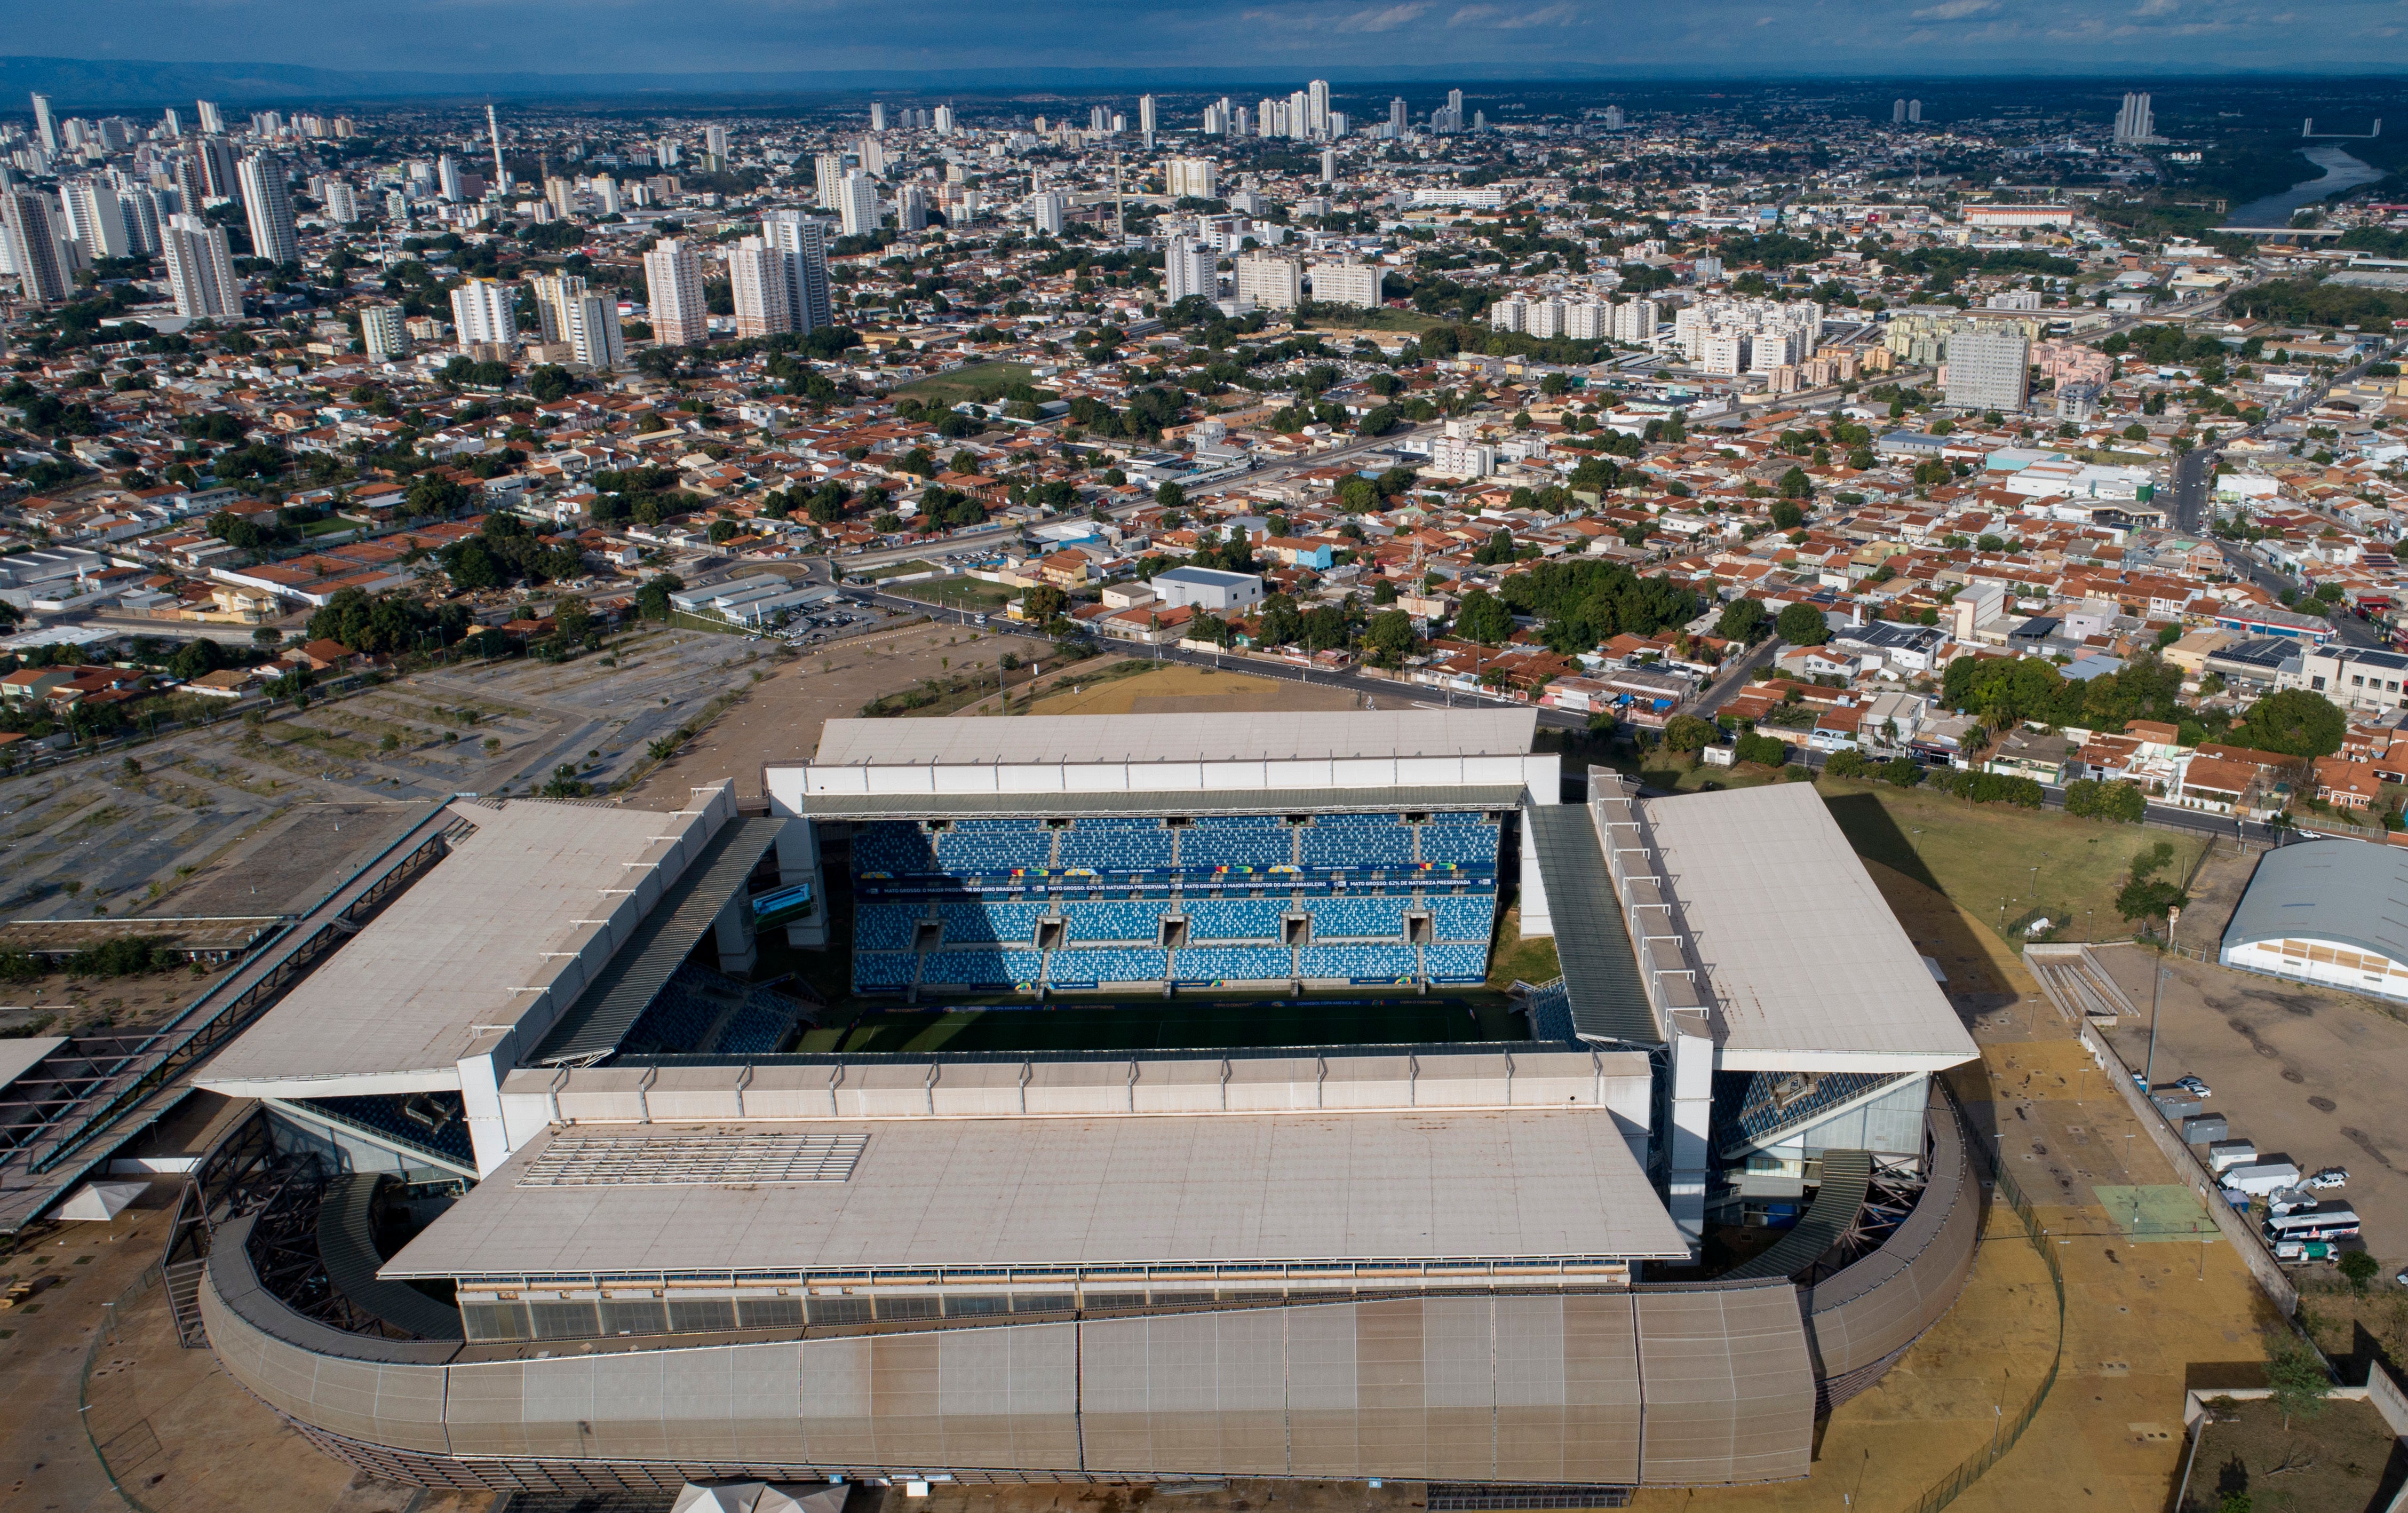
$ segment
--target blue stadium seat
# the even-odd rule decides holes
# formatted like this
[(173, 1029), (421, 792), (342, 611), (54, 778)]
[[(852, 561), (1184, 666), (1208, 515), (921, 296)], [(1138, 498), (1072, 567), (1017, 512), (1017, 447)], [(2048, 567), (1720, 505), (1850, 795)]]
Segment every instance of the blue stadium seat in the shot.
[(1218, 946), (1184, 948), (1173, 954), (1173, 979), (1182, 982), (1248, 981), (1288, 979), (1293, 973), (1293, 956), (1289, 948), (1274, 946)]
[(1487, 948), (1486, 944), (1437, 944), (1426, 947), (1424, 953), (1424, 971), (1430, 978), (1445, 980), (1469, 980), (1484, 978), (1487, 969)]
[(1159, 919), (1168, 905), (1141, 901), (1092, 901), (1064, 904), (1062, 911), (1068, 922), (1068, 939), (1073, 942), (1143, 942), (1151, 945), (1159, 939)]
[(1085, 868), (1104, 872), (1160, 870), (1172, 866), (1172, 833), (1157, 820), (1106, 819), (1080, 819), (1073, 829), (1062, 834), (1058, 865), (1067, 868)]
[(1308, 901), (1307, 907), (1312, 917), (1312, 937), (1401, 939), (1406, 901), (1399, 898), (1333, 898)]
[(853, 959), (853, 987), (858, 992), (899, 990), (911, 985), (919, 958), (910, 953), (895, 954), (856, 954)]
[(1310, 945), (1298, 950), (1297, 975), (1309, 979), (1344, 979), (1357, 977), (1408, 977), (1417, 971), (1415, 949), (1410, 945), (1397, 944)]
[(1223, 940), (1278, 940), (1281, 929), (1280, 916), (1290, 906), (1283, 900), (1199, 900), (1187, 902), (1186, 913), (1190, 923), (1189, 939), (1196, 941)]
[(1057, 950), (1051, 954), (1047, 971), (1048, 980), (1054, 983), (1157, 982), (1166, 978), (1168, 953), (1159, 949), (1123, 947)]
[(939, 902), (938, 912), (944, 924), (944, 944), (951, 945), (994, 943), (1025, 945), (1033, 942), (1037, 921), (1048, 912), (1049, 906), (1041, 902), (984, 901), (965, 902)]
[(1498, 831), (1496, 827), (1482, 825), (1431, 825), (1422, 829), (1420, 857), (1423, 861), (1495, 864), (1498, 849)]
[(1016, 869), (1044, 869), (1049, 867), (1054, 833), (1037, 820), (960, 820), (936, 837), (936, 855), (944, 871), (955, 872), (996, 872)]
[(1332, 821), (1359, 820), (1367, 816), (1323, 816), (1301, 834), (1301, 861), (1307, 866), (1361, 868), (1404, 865), (1412, 861), (1412, 830), (1400, 825), (1344, 824)]
[(904, 821), (870, 822), (862, 826), (853, 843), (853, 863), (854, 873), (884, 872), (899, 876), (937, 871), (937, 863), (927, 837), (916, 823)]
[(1043, 958), (1039, 951), (972, 947), (956, 950), (942, 950), (926, 953), (920, 979), (923, 986), (1006, 986), (1036, 982)]
[(925, 915), (924, 907), (916, 903), (880, 903), (865, 901), (855, 904), (853, 942), (855, 951), (908, 950), (912, 946), (915, 923)]
[(769, 1054), (778, 1050), (793, 1027), (793, 1017), (767, 1008), (748, 1003), (730, 1021), (712, 1048), (716, 1054), (741, 1055)]
[(1483, 813), (1474, 812), (1469, 813), (1451, 812), (1431, 814), (1428, 817), (1427, 823), (1435, 825), (1478, 825), (1489, 823)]
[(1275, 821), (1238, 824), (1226, 820), (1199, 819), (1195, 827), (1186, 830), (1180, 845), (1180, 864), (1186, 868), (1226, 866), (1261, 869), (1293, 862), (1295, 848), (1294, 832)]
[(1431, 901), (1434, 934), (1439, 941), (1475, 941), (1485, 943), (1493, 933), (1495, 912), (1495, 895), (1486, 893), (1455, 897), (1442, 897)]
[(1392, 813), (1377, 814), (1328, 814), (1316, 816), (1313, 823), (1317, 827), (1345, 827), (1372, 828), (1400, 824), (1401, 815)]

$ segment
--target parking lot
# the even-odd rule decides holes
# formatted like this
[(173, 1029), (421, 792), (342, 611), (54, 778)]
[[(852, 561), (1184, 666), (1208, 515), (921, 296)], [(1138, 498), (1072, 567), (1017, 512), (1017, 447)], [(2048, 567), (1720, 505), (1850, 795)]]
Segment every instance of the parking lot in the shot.
[[(2364, 1220), (2363, 1246), (2383, 1261), (2386, 1277), (2408, 1262), (2408, 1115), (2398, 1091), (2408, 1075), (2408, 1026), (2385, 1006), (2354, 995), (2290, 983), (2180, 958), (2168, 959), (2153, 1081), (2162, 1085), (2186, 1074), (2200, 1077), (2213, 1089), (2204, 1110), (2225, 1116), (2232, 1137), (2253, 1140), (2261, 1159), (2286, 1158), (2306, 1174), (2331, 1164), (2348, 1168), (2348, 1184), (2318, 1197), (2345, 1201)], [(2135, 946), (2114, 946), (2095, 953), (2142, 1012), (2109, 1034), (2115, 1050), (2136, 1069), (2147, 1059), (2151, 971), (2158, 958)]]

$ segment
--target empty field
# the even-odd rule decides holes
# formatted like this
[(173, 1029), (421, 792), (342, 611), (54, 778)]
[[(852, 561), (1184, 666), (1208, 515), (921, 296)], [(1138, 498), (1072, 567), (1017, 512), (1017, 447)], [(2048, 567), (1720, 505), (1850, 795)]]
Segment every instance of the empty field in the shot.
[(1034, 370), (1025, 364), (996, 362), (974, 364), (948, 372), (915, 381), (894, 390), (895, 398), (908, 396), (946, 407), (965, 401), (985, 404), (1000, 400), (1009, 390), (1031, 382)]

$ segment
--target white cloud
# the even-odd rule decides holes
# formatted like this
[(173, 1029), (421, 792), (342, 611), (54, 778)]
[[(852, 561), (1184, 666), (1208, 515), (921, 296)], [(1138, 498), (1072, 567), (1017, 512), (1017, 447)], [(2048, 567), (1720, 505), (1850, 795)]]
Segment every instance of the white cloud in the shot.
[(1911, 13), (1913, 20), (1959, 20), (1985, 13), (1999, 8), (2000, 0), (1942, 0), (1942, 3), (1916, 9)]
[(1407, 0), (1407, 2), (1357, 12), (1338, 22), (1334, 29), (1340, 32), (1360, 32), (1374, 33), (1389, 31), (1416, 20), (1432, 8), (1429, 0)]

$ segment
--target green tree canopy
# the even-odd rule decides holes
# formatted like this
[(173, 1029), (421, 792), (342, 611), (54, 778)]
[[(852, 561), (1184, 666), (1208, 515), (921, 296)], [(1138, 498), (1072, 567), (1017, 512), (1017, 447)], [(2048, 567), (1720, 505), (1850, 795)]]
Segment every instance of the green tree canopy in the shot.
[(2313, 758), (2338, 752), (2346, 731), (2346, 716), (2328, 699), (2308, 689), (2290, 689), (2272, 694), (2252, 706), (2232, 732), (2233, 742), (2258, 749)]
[(1775, 622), (1775, 630), (1784, 643), (1799, 646), (1818, 646), (1830, 640), (1830, 631), (1823, 611), (1809, 602), (1795, 602), (1784, 607)]

